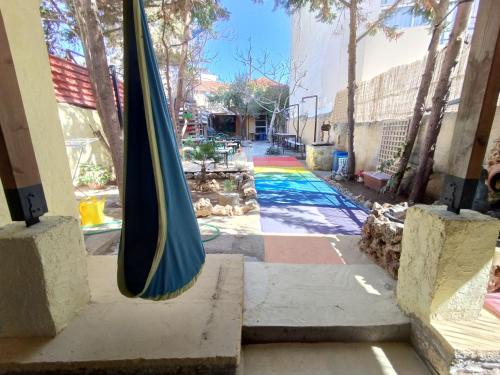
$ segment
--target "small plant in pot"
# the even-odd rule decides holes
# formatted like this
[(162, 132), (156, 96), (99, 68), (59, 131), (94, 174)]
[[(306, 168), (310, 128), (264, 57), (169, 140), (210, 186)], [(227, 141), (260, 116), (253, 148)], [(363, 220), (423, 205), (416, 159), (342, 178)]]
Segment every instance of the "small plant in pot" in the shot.
[(84, 164), (80, 166), (80, 173), (78, 179), (78, 185), (85, 185), (92, 189), (100, 189), (107, 185), (111, 180), (111, 174), (110, 169), (101, 165), (88, 164)]

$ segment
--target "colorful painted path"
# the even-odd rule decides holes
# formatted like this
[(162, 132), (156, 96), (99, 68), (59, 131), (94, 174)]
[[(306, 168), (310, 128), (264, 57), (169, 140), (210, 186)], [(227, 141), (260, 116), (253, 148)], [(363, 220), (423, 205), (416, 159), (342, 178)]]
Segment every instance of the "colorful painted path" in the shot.
[(253, 157), (256, 183), (257, 198), (261, 207), (261, 223), (262, 231), (268, 233), (315, 234), (338, 234), (359, 235), (367, 214), (362, 208), (345, 197), (325, 182), (303, 167), (301, 163), (294, 157)]

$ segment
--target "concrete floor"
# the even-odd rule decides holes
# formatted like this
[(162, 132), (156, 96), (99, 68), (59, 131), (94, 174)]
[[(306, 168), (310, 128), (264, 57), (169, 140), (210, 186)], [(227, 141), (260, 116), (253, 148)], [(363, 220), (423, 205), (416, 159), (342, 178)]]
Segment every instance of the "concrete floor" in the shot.
[(258, 263), (245, 263), (245, 296), (243, 338), (246, 343), (309, 341), (313, 342), (328, 341), (366, 341), (409, 340), (409, 320), (399, 309), (394, 294), (395, 283), (379, 266), (370, 264), (348, 265), (301, 265)]
[(250, 345), (244, 347), (242, 362), (243, 371), (240, 371), (240, 375), (350, 375), (430, 375), (430, 373), (411, 347), (405, 343), (384, 343), (380, 344), (356, 343), (325, 343), (321, 344), (284, 344)]
[(244, 255), (246, 261), (264, 261), (264, 242), (260, 228), (260, 216), (258, 210), (242, 216), (234, 216), (224, 217), (212, 216), (208, 218), (199, 218), (198, 221), (203, 234), (205, 230), (210, 231), (210, 228), (203, 227), (203, 224), (209, 224), (218, 228), (220, 232), (219, 236), (213, 240), (204, 243), (205, 251), (209, 254), (240, 254)]
[(265, 255), (264, 261), (271, 263), (298, 264), (374, 264), (373, 260), (365, 253), (360, 251), (358, 245), (360, 237), (356, 235), (292, 235), (283, 234), (279, 235), (264, 235)]
[(76, 318), (56, 338), (0, 339), (0, 372), (13, 370), (30, 371), (55, 369), (80, 373), (85, 369), (100, 369), (102, 373), (136, 373), (147, 368), (149, 373), (159, 372), (169, 374), (197, 373), (208, 370), (226, 374), (234, 373), (239, 360), (241, 341), (243, 290), (243, 257), (239, 255), (208, 255), (206, 264), (198, 281), (191, 289), (176, 299), (158, 302), (127, 298), (118, 293), (116, 282), (116, 256), (89, 257), (89, 276), (92, 299)]

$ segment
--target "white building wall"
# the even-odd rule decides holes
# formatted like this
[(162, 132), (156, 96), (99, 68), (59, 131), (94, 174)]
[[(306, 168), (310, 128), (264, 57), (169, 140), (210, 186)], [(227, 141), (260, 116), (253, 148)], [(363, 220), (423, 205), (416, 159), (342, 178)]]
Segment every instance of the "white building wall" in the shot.
[[(291, 63), (302, 67), (306, 74), (301, 83), (302, 88), (297, 89), (291, 97), (290, 104), (300, 103), (301, 115), (307, 113), (310, 118), (314, 115), (314, 100), (308, 100), (301, 104), (301, 97), (309, 95), (319, 95), (318, 114), (326, 114), (332, 111), (336, 93), (347, 86), (348, 57), (347, 53), (348, 43), (348, 31), (349, 16), (344, 12), (331, 24), (326, 24), (316, 20), (315, 14), (309, 12), (306, 7), (291, 16), (292, 32)], [(358, 45), (356, 70), (357, 74), (357, 81), (367, 80), (393, 67), (420, 59), (425, 55), (430, 38), (429, 30), (427, 26), (402, 29), (403, 33), (397, 40), (388, 40), (381, 31), (372, 36), (366, 36)], [(381, 0), (370, 0), (365, 3), (365, 13), (370, 20), (374, 20), (379, 16), (381, 7)]]
[(430, 40), (429, 28), (425, 25), (420, 27), (410, 28), (404, 30), (402, 35), (397, 39), (392, 41), (387, 39), (384, 34), (380, 32), (373, 36), (368, 36), (362, 41), (363, 45), (359, 47), (363, 50), (362, 56), (358, 60), (358, 70), (360, 70), (358, 81), (368, 80), (396, 66), (407, 64), (420, 59), (426, 54)]
[[(314, 115), (314, 100), (308, 100), (302, 105), (301, 97), (312, 95), (318, 95), (318, 113), (329, 113), (332, 109), (336, 92), (347, 85), (347, 68), (347, 55), (338, 52), (347, 49), (348, 35), (340, 30), (335, 30), (336, 26), (323, 23), (316, 20), (314, 15), (305, 9), (301, 9), (291, 17), (292, 27), (292, 37), (291, 56), (292, 66), (298, 67), (305, 76), (302, 80), (300, 86), (291, 97), (290, 104), (300, 104), (302, 114), (308, 112), (310, 116)], [(342, 17), (341, 23), (345, 22)]]

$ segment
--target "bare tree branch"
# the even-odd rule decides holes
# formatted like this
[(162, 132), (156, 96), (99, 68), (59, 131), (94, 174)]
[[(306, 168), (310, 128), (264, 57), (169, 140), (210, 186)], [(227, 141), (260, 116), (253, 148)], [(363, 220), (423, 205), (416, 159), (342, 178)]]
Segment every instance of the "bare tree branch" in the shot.
[(389, 16), (396, 10), (399, 4), (403, 2), (403, 0), (396, 0), (391, 6), (384, 10), (378, 19), (373, 23), (356, 39), (356, 43), (357, 43), (372, 32), (374, 30), (380, 26), (386, 19)]

